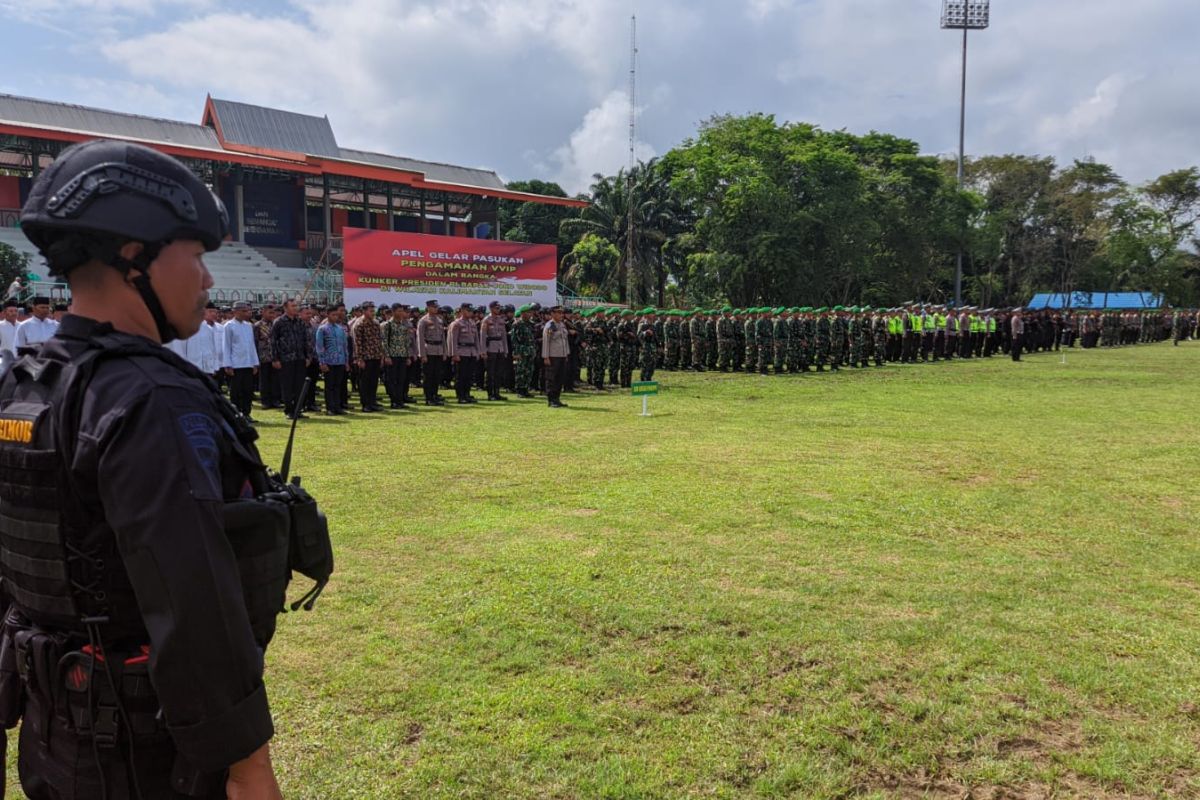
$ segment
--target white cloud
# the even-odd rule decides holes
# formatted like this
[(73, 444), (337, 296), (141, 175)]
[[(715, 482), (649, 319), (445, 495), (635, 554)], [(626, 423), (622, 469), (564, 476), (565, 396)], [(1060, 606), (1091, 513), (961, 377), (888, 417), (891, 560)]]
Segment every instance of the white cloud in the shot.
[[(831, 129), (881, 130), (916, 139), (928, 153), (957, 150), (959, 51), (956, 36), (938, 28), (937, 3), (927, 0), (347, 0), (288, 0), (283, 7), (209, 0), (44, 0), (29, 4), (0, 0), (14, 29), (0, 61), (15, 92), (158, 115), (186, 108), (183, 119), (197, 119), (204, 94), (328, 116), (342, 144), (455, 163), (486, 164), (510, 178), (558, 178), (572, 190), (585, 187), (594, 172), (611, 172), (627, 162), (628, 15), (638, 11), (639, 53), (639, 88), (641, 153), (664, 152), (695, 132), (697, 123), (715, 113), (767, 112)], [(1041, 0), (1007, 0), (993, 5), (992, 29), (972, 36), (968, 96), (968, 152), (1037, 152), (1067, 160), (1091, 153), (1111, 157), (1117, 169), (1135, 181), (1193, 160), (1200, 123), (1187, 76), (1196, 73), (1191, 32), (1200, 21), (1200, 5), (1168, 0), (1091, 0), (1085, 16), (1072, 4), (1047, 4)], [(70, 30), (70, 41), (24, 22), (31, 14)], [(40, 49), (30, 49), (24, 40), (40, 38)]]
[[(629, 164), (629, 95), (623, 91), (613, 91), (599, 104), (585, 114), (581, 125), (570, 135), (568, 142), (554, 153), (553, 160), (557, 165), (555, 179), (570, 195), (585, 190), (592, 184), (594, 173), (613, 174)], [(639, 160), (647, 160), (655, 155), (654, 149), (643, 141), (635, 141), (634, 156)]]
[(1096, 87), (1091, 96), (1075, 105), (1063, 114), (1052, 114), (1044, 117), (1038, 125), (1038, 134), (1046, 140), (1056, 144), (1065, 141), (1074, 141), (1094, 131), (1098, 126), (1111, 120), (1116, 112), (1123, 92), (1133, 82), (1130, 77), (1118, 73), (1104, 78)]

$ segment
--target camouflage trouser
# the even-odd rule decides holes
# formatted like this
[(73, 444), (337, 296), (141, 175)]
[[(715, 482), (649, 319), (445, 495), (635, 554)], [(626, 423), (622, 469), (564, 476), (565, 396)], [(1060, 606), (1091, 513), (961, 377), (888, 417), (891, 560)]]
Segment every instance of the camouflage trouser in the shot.
[(866, 355), (867, 345), (866, 340), (860, 337), (856, 337), (853, 343), (853, 347), (851, 355), (851, 364), (856, 366), (860, 365), (865, 365), (866, 361)]
[(745, 345), (738, 338), (731, 341), (733, 368), (735, 370), (740, 370), (744, 363), (745, 357)]
[(622, 343), (620, 349), (620, 385), (623, 387), (629, 387), (631, 383), (634, 366), (638, 356), (638, 346), (634, 343)]
[(715, 340), (705, 340), (705, 364), (708, 369), (716, 369), (718, 362), (718, 342)]
[(888, 341), (886, 333), (882, 334), (876, 334), (874, 340), (874, 357), (876, 366), (882, 366), (886, 357), (886, 354)]
[(515, 390), (519, 393), (532, 393), (534, 373), (536, 366), (534, 354), (532, 350), (515, 352), (515, 356), (520, 357), (514, 363)]
[(704, 342), (701, 340), (692, 341), (692, 358), (691, 362), (693, 367), (703, 367), (705, 364), (705, 353)]
[(653, 346), (643, 346), (641, 349), (641, 362), (640, 381), (652, 381), (655, 370), (657, 355), (657, 347)]
[(730, 339), (718, 339), (717, 344), (717, 368), (724, 370), (728, 370), (733, 366), (734, 356), (734, 341)]
[(609, 344), (608, 349), (608, 357), (609, 383), (614, 385), (619, 383), (620, 373), (620, 362), (621, 344), (614, 342)]
[(826, 364), (830, 364), (830, 342), (828, 338), (823, 336), (818, 336), (816, 343), (816, 351), (815, 362), (818, 369), (823, 369)]
[(677, 341), (668, 341), (665, 346), (665, 351), (664, 368), (668, 370), (674, 370), (678, 367), (679, 345)]
[(744, 355), (744, 363), (748, 372), (754, 372), (757, 368), (757, 347), (754, 342), (750, 342), (745, 346)]
[(788, 343), (786, 360), (788, 371), (794, 373), (799, 371), (800, 367), (800, 341), (797, 339), (789, 339)]
[(798, 343), (798, 355), (797, 353), (798, 363), (801, 371), (809, 371), (812, 361), (812, 344), (811, 340), (805, 339), (801, 339)]
[(783, 371), (787, 355), (788, 344), (788, 340), (776, 339), (773, 344), (774, 354), (773, 364), (775, 373), (778, 374)]
[(773, 360), (773, 341), (769, 341), (758, 343), (757, 363), (759, 372), (765, 374)]
[(601, 346), (594, 346), (589, 348), (587, 365), (589, 383), (597, 388), (603, 388), (604, 382), (605, 368), (608, 356), (607, 347)]
[(841, 365), (844, 357), (843, 346), (843, 342), (840, 337), (833, 337), (830, 343), (829, 358), (829, 362), (836, 367)]

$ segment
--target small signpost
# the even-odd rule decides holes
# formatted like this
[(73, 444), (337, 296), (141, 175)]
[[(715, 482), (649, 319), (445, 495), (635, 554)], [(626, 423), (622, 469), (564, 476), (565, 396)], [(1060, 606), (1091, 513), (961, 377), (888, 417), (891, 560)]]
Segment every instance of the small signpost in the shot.
[(640, 416), (652, 416), (648, 410), (648, 398), (658, 394), (658, 383), (654, 381), (638, 381), (631, 384), (633, 396), (642, 398), (642, 411)]

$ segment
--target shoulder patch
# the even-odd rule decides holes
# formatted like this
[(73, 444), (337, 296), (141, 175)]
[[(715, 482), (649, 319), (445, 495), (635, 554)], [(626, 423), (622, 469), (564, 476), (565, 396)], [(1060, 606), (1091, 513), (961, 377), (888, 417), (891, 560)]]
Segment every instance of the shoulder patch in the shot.
[(216, 439), (217, 435), (217, 427), (215, 421), (205, 413), (194, 412), (180, 415), (178, 421), (187, 442), (191, 448), (198, 461), (205, 470), (216, 472), (218, 468), (219, 458), (219, 450)]

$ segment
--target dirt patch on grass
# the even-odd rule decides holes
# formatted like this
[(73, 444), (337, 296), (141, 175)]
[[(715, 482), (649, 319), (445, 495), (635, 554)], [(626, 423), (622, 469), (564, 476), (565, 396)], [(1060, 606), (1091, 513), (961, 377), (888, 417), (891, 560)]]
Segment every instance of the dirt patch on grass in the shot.
[(590, 517), (598, 515), (600, 513), (599, 509), (591, 508), (577, 508), (579, 509), (574, 509), (568, 512), (569, 515), (579, 517)]

